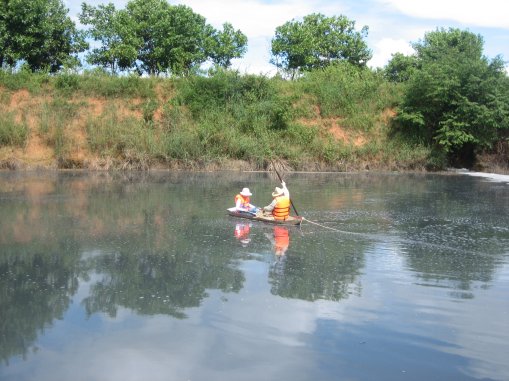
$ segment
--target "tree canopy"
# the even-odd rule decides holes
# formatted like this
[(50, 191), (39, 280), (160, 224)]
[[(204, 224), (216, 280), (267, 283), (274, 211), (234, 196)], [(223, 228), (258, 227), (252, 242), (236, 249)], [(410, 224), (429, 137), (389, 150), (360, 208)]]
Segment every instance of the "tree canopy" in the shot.
[(368, 33), (368, 27), (364, 26), (359, 32), (355, 30), (355, 22), (342, 15), (338, 16), (327, 17), (321, 14), (311, 14), (304, 17), (302, 21), (292, 20), (276, 28), (276, 33), (271, 43), (272, 63), (278, 67), (288, 72), (295, 73), (301, 71), (307, 71), (328, 66), (339, 60), (344, 60), (358, 66), (364, 66), (371, 57), (371, 52), (364, 41)]
[(227, 68), (231, 66), (231, 60), (235, 58), (241, 58), (246, 53), (247, 47), (247, 37), (239, 30), (235, 30), (231, 23), (224, 23), (222, 31), (215, 30), (210, 37), (208, 50), (208, 54), (214, 64), (220, 67)]
[(184, 5), (171, 5), (165, 0), (130, 0), (125, 9), (117, 11), (113, 4), (94, 7), (83, 3), (80, 19), (83, 24), (90, 26), (89, 36), (100, 42), (101, 47), (92, 50), (88, 57), (89, 62), (103, 66), (115, 72), (117, 68), (121, 70), (134, 69), (141, 74), (157, 75), (161, 73), (171, 73), (175, 75), (185, 75), (191, 73), (207, 60), (223, 67), (230, 67), (232, 58), (240, 58), (246, 52), (247, 38), (240, 30), (235, 30), (230, 23), (224, 23), (222, 31), (215, 30), (211, 25), (207, 24), (205, 18)]
[(83, 33), (77, 30), (75, 25), (68, 15), (68, 10), (64, 6), (61, 0), (11, 0), (0, 2), (0, 67), (6, 65), (13, 66), (24, 60), (33, 71), (47, 69), (52, 72), (56, 72), (65, 64), (75, 65), (79, 62), (76, 57), (77, 53), (84, 51), (87, 47), (84, 38)]
[[(397, 120), (401, 127), (434, 146), (453, 162), (459, 162), (474, 155), (477, 148), (490, 148), (493, 143), (508, 135), (509, 129), (509, 79), (505, 72), (503, 60), (499, 57), (490, 60), (483, 55), (483, 38), (470, 32), (452, 28), (447, 30), (441, 29), (427, 33), (422, 41), (413, 44), (415, 51), (415, 68), (408, 77), (405, 94)], [(394, 59), (389, 65), (395, 66)]]
[(137, 56), (137, 50), (136, 48), (139, 44), (132, 28), (128, 28), (124, 20), (115, 8), (114, 4), (102, 5), (95, 7), (82, 3), (82, 11), (79, 17), (81, 23), (85, 25), (90, 25), (88, 31), (88, 35), (102, 44), (99, 47), (93, 48), (87, 56), (87, 60), (90, 64), (97, 65), (110, 69), (113, 74), (120, 70), (126, 70), (133, 66)]

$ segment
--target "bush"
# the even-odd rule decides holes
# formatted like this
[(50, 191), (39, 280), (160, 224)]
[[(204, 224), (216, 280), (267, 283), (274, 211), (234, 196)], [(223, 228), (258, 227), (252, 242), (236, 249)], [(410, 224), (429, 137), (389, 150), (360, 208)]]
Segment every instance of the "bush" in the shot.
[(39, 93), (41, 90), (43, 85), (49, 83), (50, 79), (49, 74), (44, 72), (33, 73), (26, 66), (22, 66), (19, 70), (10, 70), (0, 69), (0, 85), (10, 90), (17, 91), (15, 90), (26, 89), (33, 93)]

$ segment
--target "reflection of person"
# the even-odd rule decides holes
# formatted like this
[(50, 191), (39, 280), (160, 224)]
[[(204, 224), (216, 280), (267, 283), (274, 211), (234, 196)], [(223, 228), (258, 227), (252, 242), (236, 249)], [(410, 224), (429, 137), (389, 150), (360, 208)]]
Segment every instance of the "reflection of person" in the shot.
[(252, 213), (256, 213), (258, 209), (258, 208), (250, 203), (250, 196), (252, 196), (252, 194), (249, 189), (250, 188), (243, 188), (241, 192), (235, 196), (235, 207), (237, 211), (242, 211)]
[(286, 220), (290, 214), (290, 205), (291, 205), (289, 192), (284, 181), (282, 181), (282, 188), (276, 187), (272, 195), (273, 199), (271, 203), (263, 208), (264, 214), (273, 216), (275, 220)]
[(275, 226), (274, 229), (274, 246), (275, 254), (278, 256), (284, 256), (289, 246), (290, 237), (289, 236), (289, 232), (287, 228), (282, 226)]
[(284, 256), (289, 246), (290, 238), (289, 231), (286, 227), (282, 226), (274, 226), (273, 231), (273, 235), (267, 234), (266, 235), (273, 244), (274, 252), (276, 256), (280, 257)]
[(234, 235), (240, 242), (244, 248), (249, 243), (251, 239), (249, 237), (250, 230), (251, 224), (239, 223), (235, 225)]

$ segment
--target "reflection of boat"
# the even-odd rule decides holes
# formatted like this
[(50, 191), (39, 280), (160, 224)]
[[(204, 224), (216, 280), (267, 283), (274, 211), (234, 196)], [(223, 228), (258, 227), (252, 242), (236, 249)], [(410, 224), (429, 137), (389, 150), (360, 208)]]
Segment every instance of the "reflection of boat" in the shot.
[(253, 220), (265, 222), (273, 224), (288, 225), (300, 225), (303, 219), (301, 216), (290, 216), (285, 220), (276, 220), (271, 216), (257, 216), (247, 212), (237, 211), (234, 207), (227, 209), (228, 214), (231, 216)]

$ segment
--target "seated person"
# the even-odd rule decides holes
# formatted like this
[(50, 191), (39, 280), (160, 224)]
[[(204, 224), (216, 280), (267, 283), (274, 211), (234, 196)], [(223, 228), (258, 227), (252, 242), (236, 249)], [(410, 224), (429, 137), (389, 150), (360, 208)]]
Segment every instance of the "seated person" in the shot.
[(260, 209), (250, 203), (250, 196), (252, 196), (252, 194), (249, 189), (250, 188), (243, 188), (241, 192), (235, 196), (235, 207), (237, 211), (239, 211), (251, 213), (256, 214), (256, 212)]
[(289, 192), (284, 181), (282, 181), (282, 188), (276, 187), (273, 193), (272, 192), (273, 201), (268, 205), (263, 208), (264, 215), (271, 215), (277, 220), (286, 220), (290, 213), (290, 207), (291, 205)]

